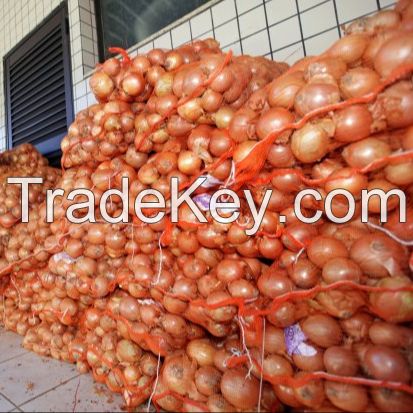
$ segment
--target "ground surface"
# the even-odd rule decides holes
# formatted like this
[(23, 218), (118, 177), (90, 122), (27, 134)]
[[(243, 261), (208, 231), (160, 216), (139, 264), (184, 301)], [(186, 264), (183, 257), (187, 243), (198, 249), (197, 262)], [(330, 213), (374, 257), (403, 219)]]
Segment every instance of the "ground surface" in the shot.
[(27, 351), (21, 347), (22, 338), (16, 334), (0, 329), (0, 412), (18, 411), (37, 412), (119, 412), (124, 399), (119, 395), (110, 392), (105, 386), (95, 383), (90, 374), (79, 375), (73, 365), (42, 357)]

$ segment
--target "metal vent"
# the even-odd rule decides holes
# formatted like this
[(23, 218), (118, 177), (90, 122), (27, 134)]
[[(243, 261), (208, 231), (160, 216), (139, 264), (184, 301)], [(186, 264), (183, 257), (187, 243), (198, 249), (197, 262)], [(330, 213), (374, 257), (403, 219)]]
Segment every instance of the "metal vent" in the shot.
[(67, 20), (65, 3), (50, 15), (45, 21), (18, 44), (5, 58), (6, 92), (7, 101), (8, 141), (10, 147), (26, 142), (32, 143), (44, 154), (56, 154), (60, 147), (60, 142), (73, 118), (73, 109), (70, 72), (70, 60), (67, 27)]

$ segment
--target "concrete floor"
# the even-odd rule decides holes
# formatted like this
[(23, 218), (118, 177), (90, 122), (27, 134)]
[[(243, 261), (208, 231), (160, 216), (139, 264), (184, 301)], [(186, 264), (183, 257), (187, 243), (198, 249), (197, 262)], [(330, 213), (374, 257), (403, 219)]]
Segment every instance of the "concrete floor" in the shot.
[(90, 374), (79, 375), (74, 365), (39, 356), (21, 347), (22, 338), (16, 334), (0, 329), (0, 412), (41, 412), (76, 412), (120, 412), (123, 401), (122, 397), (109, 391), (106, 386), (95, 383)]

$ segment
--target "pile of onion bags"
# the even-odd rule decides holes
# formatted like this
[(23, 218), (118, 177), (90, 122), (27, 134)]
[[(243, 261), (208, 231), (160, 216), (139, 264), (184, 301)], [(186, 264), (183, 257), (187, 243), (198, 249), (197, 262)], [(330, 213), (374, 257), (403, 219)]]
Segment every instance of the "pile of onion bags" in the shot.
[[(281, 411), (286, 407), (299, 411), (410, 411), (412, 406), (413, 286), (412, 280), (413, 192), (413, 2), (401, 0), (394, 10), (385, 10), (346, 26), (344, 36), (320, 56), (304, 58), (291, 67), (262, 58), (223, 53), (214, 40), (198, 41), (171, 51), (156, 49), (133, 58), (118, 48), (121, 58), (111, 58), (98, 67), (89, 84), (99, 103), (79, 112), (62, 143), (62, 177), (56, 185), (68, 191), (78, 188), (91, 189), (96, 196), (95, 223), (70, 224), (65, 215), (72, 202), (66, 196), (54, 198), (55, 222), (46, 224), (44, 203), (32, 209), (30, 223), (15, 225), (4, 247), (4, 260), (0, 309), (5, 326), (24, 336), (25, 347), (41, 354), (76, 363), (80, 373), (90, 371), (96, 380), (123, 395), (128, 409), (145, 403), (167, 411)], [(179, 208), (179, 223), (172, 224), (168, 215), (155, 225), (140, 221), (130, 207), (128, 223), (108, 224), (97, 208), (105, 190), (121, 188), (122, 177), (129, 177), (129, 205), (143, 189), (156, 189), (168, 199), (170, 177), (177, 177), (182, 191), (201, 175), (208, 179), (193, 196), (208, 222), (201, 225), (185, 203)], [(325, 212), (315, 224), (302, 223), (292, 207), (299, 191), (309, 188), (319, 191), (322, 200), (304, 196), (301, 213), (307, 218), (324, 209), (324, 198), (334, 189), (347, 189), (356, 199), (354, 217), (349, 223), (334, 224)], [(234, 189), (241, 197), (240, 216), (234, 223), (218, 224), (205, 206), (218, 188)], [(387, 205), (388, 222), (380, 224), (380, 200), (374, 195), (368, 204), (368, 223), (360, 222), (362, 189), (401, 189), (407, 198), (406, 223), (399, 223), (399, 198), (390, 195)], [(243, 191), (248, 188), (258, 209), (267, 189), (273, 189), (264, 217), (255, 235), (246, 234), (254, 222)], [(122, 213), (122, 200), (116, 195), (106, 198), (106, 211), (114, 218)], [(347, 215), (347, 199), (335, 196), (331, 210), (338, 218)], [(76, 210), (76, 218), (84, 217), (86, 210)]]

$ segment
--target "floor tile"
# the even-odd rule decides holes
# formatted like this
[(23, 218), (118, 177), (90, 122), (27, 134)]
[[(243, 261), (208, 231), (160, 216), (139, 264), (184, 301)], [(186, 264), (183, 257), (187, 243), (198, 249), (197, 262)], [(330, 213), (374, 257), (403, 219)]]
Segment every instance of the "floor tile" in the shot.
[(74, 365), (66, 363), (59, 362), (55, 360), (42, 357), (36, 354), (28, 352), (20, 357), (11, 359), (0, 364), (0, 392), (3, 394), (16, 405), (18, 406), (78, 375)]
[(7, 412), (12, 410), (16, 407), (5, 398), (0, 394), (0, 412)]
[(94, 382), (90, 374), (86, 374), (73, 379), (62, 385), (25, 404), (19, 406), (22, 411), (33, 412), (38, 412), (42, 411), (49, 412), (65, 412), (69, 411), (74, 412), (120, 412), (123, 401), (121, 395), (113, 393), (105, 386)]
[(23, 354), (28, 353), (21, 345), (22, 341), (22, 337), (10, 331), (6, 331), (2, 328), (0, 328), (0, 364), (4, 361)]

